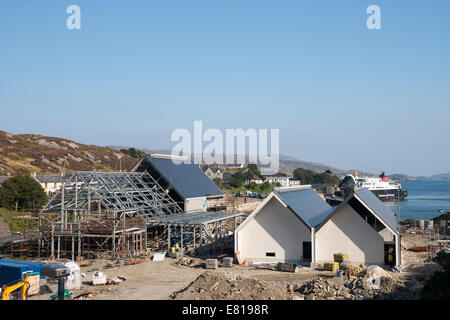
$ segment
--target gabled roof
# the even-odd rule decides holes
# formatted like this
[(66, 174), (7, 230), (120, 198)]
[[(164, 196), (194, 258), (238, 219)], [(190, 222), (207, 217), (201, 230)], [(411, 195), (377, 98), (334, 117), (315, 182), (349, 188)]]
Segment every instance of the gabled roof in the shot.
[(390, 226), (394, 230), (398, 231), (398, 225), (397, 218), (394, 212), (388, 207), (374, 194), (368, 189), (364, 188), (365, 189), (360, 189), (355, 191), (354, 195), (373, 211), (378, 215), (380, 219)]
[(259, 213), (272, 198), (275, 198), (288, 208), (309, 228), (313, 228), (329, 215), (332, 209), (325, 200), (324, 200), (312, 189), (310, 185), (304, 185), (300, 186), (275, 188), (273, 192), (257, 207), (237, 229), (236, 231), (240, 231), (255, 215)]
[(332, 209), (330, 205), (324, 200), (310, 187), (301, 186), (299, 187), (277, 188), (273, 191), (293, 212), (311, 228), (314, 227), (320, 223), (328, 216)]
[(332, 208), (330, 214), (316, 227), (319, 229), (335, 214), (345, 205), (352, 199), (356, 199), (369, 209), (373, 214), (387, 226), (394, 231), (398, 233), (398, 227), (397, 218), (394, 212), (388, 207), (374, 194), (368, 189), (364, 188), (365, 189), (359, 189), (349, 196), (341, 203), (337, 206)]
[(196, 164), (189, 162), (181, 162), (180, 164), (176, 164), (169, 158), (158, 158), (150, 156), (145, 156), (141, 161), (146, 161), (161, 174), (164, 178), (184, 199), (209, 196), (223, 195), (223, 193)]

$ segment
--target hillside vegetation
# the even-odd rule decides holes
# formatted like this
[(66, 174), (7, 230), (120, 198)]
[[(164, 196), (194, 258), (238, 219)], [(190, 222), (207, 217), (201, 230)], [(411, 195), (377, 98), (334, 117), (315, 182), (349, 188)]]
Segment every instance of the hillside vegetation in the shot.
[(35, 172), (39, 174), (57, 174), (65, 168), (65, 172), (78, 171), (111, 171), (128, 170), (136, 163), (136, 159), (119, 151), (106, 147), (90, 145), (86, 145), (66, 139), (45, 136), (33, 134), (19, 134), (15, 135), (4, 131), (0, 131), (0, 176), (8, 173), (15, 174)]

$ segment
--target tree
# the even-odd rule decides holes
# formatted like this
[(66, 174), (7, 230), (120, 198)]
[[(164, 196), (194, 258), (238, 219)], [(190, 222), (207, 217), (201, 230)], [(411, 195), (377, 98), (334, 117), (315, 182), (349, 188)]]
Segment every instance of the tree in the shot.
[(14, 209), (23, 210), (35, 208), (45, 204), (47, 201), (47, 196), (44, 190), (39, 183), (29, 176), (25, 175), (20, 175), (7, 179), (0, 187), (0, 205), (12, 210)]
[(127, 149), (122, 149), (120, 150), (121, 152), (130, 156), (134, 158), (138, 158), (139, 159), (144, 156), (146, 155), (146, 153), (136, 149), (133, 147), (131, 147)]
[(229, 183), (231, 186), (237, 188), (242, 186), (246, 180), (246, 177), (242, 172), (238, 171), (230, 178)]
[(339, 183), (341, 181), (340, 180), (337, 176), (333, 175), (331, 171), (327, 170), (321, 173), (316, 173), (311, 170), (301, 168), (297, 168), (299, 169), (294, 170), (294, 177), (295, 179), (299, 179), (302, 183), (303, 184), (331, 184), (335, 185)]

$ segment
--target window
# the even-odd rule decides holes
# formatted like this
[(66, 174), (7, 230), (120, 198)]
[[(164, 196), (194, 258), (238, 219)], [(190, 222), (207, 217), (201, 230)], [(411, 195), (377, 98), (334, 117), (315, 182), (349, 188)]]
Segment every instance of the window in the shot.
[(273, 252), (266, 252), (266, 257), (275, 257), (275, 253)]

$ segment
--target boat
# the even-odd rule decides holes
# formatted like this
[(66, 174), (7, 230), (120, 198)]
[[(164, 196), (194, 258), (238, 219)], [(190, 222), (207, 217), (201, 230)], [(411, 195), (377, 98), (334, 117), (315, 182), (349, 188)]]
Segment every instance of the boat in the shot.
[(348, 187), (353, 187), (359, 189), (366, 188), (373, 192), (379, 199), (386, 202), (395, 201), (399, 201), (404, 200), (407, 196), (407, 190), (402, 190), (401, 185), (397, 180), (389, 180), (389, 176), (388, 178), (383, 171), (378, 177), (359, 177), (357, 171), (355, 171), (355, 175), (347, 174), (342, 181), (339, 187), (343, 188)]

